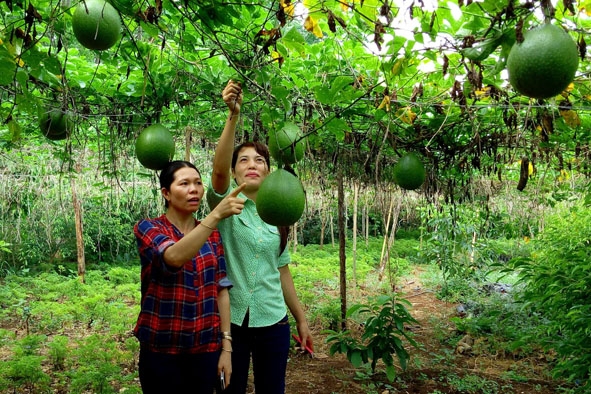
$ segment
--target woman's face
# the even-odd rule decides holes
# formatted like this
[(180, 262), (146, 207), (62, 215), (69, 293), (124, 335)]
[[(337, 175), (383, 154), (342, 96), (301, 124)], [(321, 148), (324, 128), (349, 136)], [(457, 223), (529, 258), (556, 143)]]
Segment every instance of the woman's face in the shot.
[(192, 212), (196, 212), (200, 205), (204, 192), (204, 186), (200, 175), (195, 169), (188, 167), (182, 167), (175, 172), (173, 181), (169, 190), (162, 188), (162, 194), (169, 204), (169, 209), (173, 209), (181, 211)]
[(254, 147), (244, 147), (238, 153), (236, 163), (232, 171), (237, 184), (239, 185), (246, 183), (247, 185), (244, 191), (248, 193), (250, 191), (256, 191), (262, 182), (269, 173), (269, 169), (264, 157), (257, 152)]

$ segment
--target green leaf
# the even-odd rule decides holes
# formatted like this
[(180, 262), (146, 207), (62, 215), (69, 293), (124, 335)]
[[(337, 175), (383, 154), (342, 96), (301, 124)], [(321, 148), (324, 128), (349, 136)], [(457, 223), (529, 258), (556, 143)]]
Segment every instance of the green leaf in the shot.
[(396, 377), (396, 369), (394, 365), (390, 365), (386, 367), (386, 375), (389, 381), (392, 382)]
[(363, 307), (365, 307), (361, 304), (355, 304), (349, 308), (346, 313), (346, 317), (348, 318), (355, 314), (356, 313)]
[(344, 141), (345, 136), (345, 132), (350, 129), (346, 122), (342, 119), (338, 118), (333, 118), (326, 125), (325, 123), (326, 128), (331, 134), (334, 139), (339, 142)]
[(272, 89), (272, 93), (275, 97), (279, 103), (280, 102), (283, 106), (284, 110), (289, 113), (291, 110), (292, 104), (288, 99), (289, 94), (290, 92), (288, 89), (281, 85), (274, 85)]
[(334, 99), (328, 86), (318, 86), (313, 89), (314, 91), (314, 95), (316, 99), (319, 102), (323, 104), (332, 104), (334, 100)]
[(15, 64), (11, 59), (4, 58), (0, 58), (0, 85), (9, 85), (13, 83)]
[(357, 368), (361, 366), (363, 362), (361, 351), (357, 350), (352, 350), (348, 356), (349, 361), (351, 362), (353, 366)]
[(296, 28), (292, 28), (282, 37), (281, 41), (288, 49), (300, 54), (304, 54), (306, 52), (305, 41), (304, 37), (302, 35)]
[(338, 76), (332, 81), (331, 85), (330, 94), (335, 95), (339, 94), (342, 89), (349, 86), (353, 84), (354, 80), (354, 78), (350, 76)]
[(460, 51), (467, 58), (476, 62), (480, 62), (484, 60), (500, 45), (501, 41), (501, 36), (497, 36), (499, 37), (490, 38), (483, 41), (475, 46), (469, 48), (465, 48)]
[(46, 71), (51, 73), (55, 75), (61, 75), (61, 64), (60, 62), (57, 58), (49, 56), (42, 60)]

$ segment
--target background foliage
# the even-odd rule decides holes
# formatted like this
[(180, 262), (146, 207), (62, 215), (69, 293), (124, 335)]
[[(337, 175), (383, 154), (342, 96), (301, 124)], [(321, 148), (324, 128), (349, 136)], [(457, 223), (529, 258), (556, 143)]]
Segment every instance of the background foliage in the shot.
[[(588, 103), (589, 91), (586, 43), (589, 27), (587, 1), (450, 1), (446, 2), (373, 0), (345, 2), (335, 1), (295, 1), (225, 2), (221, 0), (169, 2), (138, 0), (112, 0), (121, 13), (124, 33), (118, 45), (104, 52), (90, 51), (78, 45), (71, 30), (71, 15), (77, 2), (42, 0), (36, 3), (17, 1), (3, 2), (0, 56), (1, 133), (3, 150), (39, 143), (37, 116), (44, 108), (57, 106), (74, 114), (77, 125), (62, 154), (71, 160), (67, 169), (77, 161), (81, 150), (90, 148), (101, 156), (101, 169), (119, 177), (125, 172), (125, 158), (133, 158), (133, 141), (142, 128), (157, 121), (172, 129), (180, 140), (190, 130), (192, 145), (205, 147), (215, 141), (225, 116), (219, 92), (229, 78), (241, 79), (246, 94), (240, 138), (265, 139), (268, 132), (287, 120), (298, 123), (309, 138), (309, 156), (329, 179), (334, 165), (353, 176), (377, 183), (389, 180), (391, 166), (407, 149), (420, 152), (431, 173), (425, 189), (430, 196), (442, 189), (451, 200), (469, 198), (463, 190), (476, 173), (506, 178), (506, 167), (526, 156), (535, 168), (555, 178), (572, 169), (587, 172), (589, 127)], [(507, 82), (505, 59), (517, 33), (546, 19), (567, 29), (578, 44), (581, 55), (580, 69), (574, 82), (564, 94), (546, 101), (530, 100), (514, 92)]]
[[(307, 207), (296, 234), (306, 253), (294, 253), (294, 269), (311, 276), (297, 286), (315, 324), (337, 331), (340, 317), (335, 297), (324, 303), (315, 302), (324, 292), (338, 289), (334, 226), (337, 216), (335, 174), (346, 178), (347, 240), (352, 236), (352, 187), (361, 184), (361, 227), (358, 233), (365, 247), (355, 251), (358, 284), (389, 295), (395, 291), (397, 278), (416, 263), (437, 267), (443, 280), (434, 285), (439, 297), (464, 305), (468, 318), (455, 320), (457, 331), (442, 340), (452, 343), (464, 334), (484, 336), (481, 347), (525, 357), (540, 351), (551, 360), (556, 380), (566, 379), (583, 393), (589, 385), (588, 328), (588, 198), (590, 107), (589, 62), (586, 47), (590, 29), (590, 1), (393, 1), (389, 0), (315, 1), (206, 1), (112, 0), (123, 21), (123, 38), (109, 51), (90, 51), (77, 44), (70, 26), (76, 0), (0, 1), (0, 274), (2, 281), (0, 345), (6, 350), (0, 370), (0, 388), (47, 391), (56, 380), (76, 391), (112, 392), (114, 386), (131, 388), (137, 343), (127, 335), (137, 306), (137, 264), (131, 226), (140, 218), (163, 212), (153, 172), (140, 167), (134, 152), (134, 140), (145, 126), (159, 122), (172, 130), (177, 144), (177, 157), (193, 160), (208, 179), (213, 148), (227, 114), (220, 92), (229, 78), (241, 80), (245, 96), (238, 139), (266, 140), (268, 133), (288, 120), (299, 124), (308, 142), (306, 158), (295, 167), (307, 190)], [(531, 100), (516, 93), (507, 82), (504, 60), (519, 33), (546, 19), (566, 29), (577, 43), (581, 59), (575, 80), (560, 96), (545, 100)], [(406, 151), (418, 151), (428, 170), (427, 182), (419, 192), (403, 192), (392, 183), (391, 167)], [(66, 141), (48, 141), (39, 131), (39, 113), (54, 107), (69, 111), (75, 119), (76, 128)], [(86, 258), (90, 268), (85, 286), (74, 279), (76, 263), (72, 191), (82, 200)], [(368, 273), (380, 268), (383, 238), (393, 226), (386, 223), (392, 201), (401, 201), (394, 247), (389, 256), (386, 281), (364, 282)], [(497, 269), (516, 281), (510, 297), (490, 296)], [(61, 331), (81, 324), (100, 333), (83, 339)], [(527, 158), (527, 187), (516, 191)], [(27, 334), (18, 338), (9, 327), (17, 326)]]

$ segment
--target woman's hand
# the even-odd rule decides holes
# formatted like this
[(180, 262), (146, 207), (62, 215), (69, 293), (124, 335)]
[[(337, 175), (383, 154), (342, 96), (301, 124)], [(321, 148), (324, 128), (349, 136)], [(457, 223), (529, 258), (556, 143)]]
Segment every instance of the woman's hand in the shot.
[(238, 194), (246, 187), (246, 183), (244, 183), (239, 186), (233, 190), (223, 199), (220, 202), (214, 209), (212, 212), (219, 220), (226, 218), (232, 215), (239, 214), (241, 213), (244, 207), (245, 199), (238, 197)]
[(314, 348), (313, 339), (306, 320), (302, 322), (297, 322), (296, 325), (297, 330), (299, 335), (301, 339), (301, 347), (303, 351), (307, 347), (314, 351)]
[(238, 115), (240, 112), (241, 106), (243, 99), (242, 88), (240, 83), (232, 80), (229, 80), (227, 84), (222, 93), (222, 96), (224, 101), (230, 110), (231, 116)]
[(224, 372), (224, 376), (226, 388), (230, 384), (232, 372), (231, 356), (231, 352), (229, 352), (222, 350), (218, 362), (218, 366), (217, 368), (218, 372), (218, 376), (221, 376), (222, 371)]

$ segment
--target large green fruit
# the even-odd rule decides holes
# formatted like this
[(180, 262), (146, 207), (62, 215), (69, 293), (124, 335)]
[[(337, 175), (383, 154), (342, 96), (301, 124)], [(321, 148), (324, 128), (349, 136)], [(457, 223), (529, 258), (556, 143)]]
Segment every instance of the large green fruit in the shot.
[(81, 0), (77, 6), (72, 17), (72, 26), (75, 37), (84, 47), (95, 50), (105, 50), (110, 48), (121, 38), (121, 20), (118, 11), (110, 4), (102, 0)]
[(408, 190), (413, 190), (419, 188), (424, 182), (426, 174), (424, 166), (422, 162), (417, 155), (411, 152), (406, 154), (400, 158), (394, 168), (394, 176), (397, 184), (402, 188)]
[(59, 109), (51, 109), (41, 114), (39, 120), (40, 129), (44, 136), (51, 140), (62, 140), (68, 137), (73, 127), (73, 124), (69, 114)]
[(136, 156), (142, 165), (147, 168), (155, 170), (160, 170), (164, 168), (173, 157), (175, 152), (175, 143), (172, 135), (167, 128), (159, 124), (155, 124), (145, 128), (139, 135), (137, 139), (135, 148)]
[(257, 196), (256, 203), (257, 211), (262, 220), (269, 224), (277, 226), (290, 226), (299, 220), (304, 210), (306, 200), (303, 186), (298, 178), (286, 170), (282, 169), (278, 169), (267, 176), (260, 186)]
[(290, 122), (286, 122), (281, 129), (271, 131), (269, 134), (269, 151), (272, 157), (281, 164), (293, 164), (302, 159), (305, 151), (305, 143), (304, 139), (301, 139), (301, 132), (299, 127), (295, 124)]
[(579, 59), (577, 45), (568, 33), (558, 26), (545, 24), (524, 33), (524, 42), (514, 44), (507, 58), (507, 69), (510, 83), (516, 91), (526, 96), (541, 99), (553, 97), (561, 93), (573, 80), (578, 67)]

